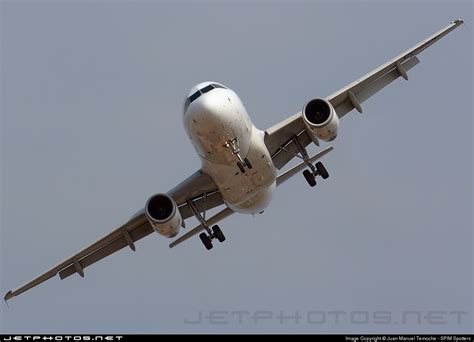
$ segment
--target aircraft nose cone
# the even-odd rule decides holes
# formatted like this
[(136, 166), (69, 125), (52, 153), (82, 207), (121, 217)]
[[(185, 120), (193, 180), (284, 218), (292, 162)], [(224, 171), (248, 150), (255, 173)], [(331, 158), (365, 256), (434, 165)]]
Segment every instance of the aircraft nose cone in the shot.
[(185, 113), (185, 116), (188, 116), (196, 118), (209, 117), (218, 117), (220, 113), (225, 110), (225, 103), (223, 103), (221, 97), (215, 96), (211, 93), (202, 94), (202, 95), (191, 103), (190, 104)]
[(193, 108), (194, 111), (200, 113), (208, 113), (206, 114), (214, 113), (218, 107), (217, 99), (209, 94), (203, 94), (203, 95), (194, 102), (196, 102), (194, 107)]

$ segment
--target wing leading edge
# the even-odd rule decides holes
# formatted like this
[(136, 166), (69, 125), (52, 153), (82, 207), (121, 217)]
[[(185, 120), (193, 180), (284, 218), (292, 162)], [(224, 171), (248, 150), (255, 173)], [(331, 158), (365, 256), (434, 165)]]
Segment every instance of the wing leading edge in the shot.
[[(6, 301), (36, 286), (57, 275), (62, 279), (66, 278), (76, 273), (83, 277), (85, 268), (122, 249), (128, 246), (133, 252), (136, 249), (135, 242), (154, 232), (144, 213), (143, 208), (128, 221), (94, 243), (54, 266), (44, 273), (16, 289), (10, 291), (5, 295), (4, 300)], [(187, 200), (192, 200), (198, 210), (202, 212), (204, 208), (204, 201), (207, 210), (220, 206), (224, 203), (221, 195), (212, 179), (206, 174), (199, 170), (167, 193), (176, 201), (183, 220), (187, 219), (193, 215), (190, 209), (186, 203)]]
[[(407, 72), (419, 63), (417, 55), (462, 24), (462, 19), (452, 21), (449, 25), (382, 65), (360, 78), (328, 96), (326, 98), (334, 107), (337, 114), (341, 118), (354, 109), (362, 113), (362, 108), (361, 104), (395, 80), (401, 77), (408, 81), (408, 76)], [(275, 165), (279, 170), (293, 158), (290, 154), (282, 152), (281, 145), (288, 149), (295, 148), (292, 138), (295, 136), (303, 137), (302, 142), (305, 147), (313, 141), (304, 136), (307, 135), (301, 112), (300, 112), (267, 129), (265, 137), (265, 142), (274, 160)]]
[[(72, 266), (83, 278), (85, 265), (84, 260), (93, 256), (99, 260), (106, 256), (129, 245), (132, 250), (135, 250), (134, 242), (151, 233), (153, 230), (149, 224), (143, 212), (140, 212), (129, 221), (89, 246), (65, 260), (54, 266), (46, 272), (20, 287), (7, 293), (4, 298), (6, 300), (13, 298), (53, 277), (59, 273), (62, 280), (69, 275), (68, 272), (63, 272)], [(99, 252), (101, 258), (97, 258)]]

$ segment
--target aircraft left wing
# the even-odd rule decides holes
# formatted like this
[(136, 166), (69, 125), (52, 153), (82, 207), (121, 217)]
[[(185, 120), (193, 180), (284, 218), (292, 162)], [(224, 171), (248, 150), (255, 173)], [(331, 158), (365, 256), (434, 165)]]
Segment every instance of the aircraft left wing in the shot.
[[(334, 108), (339, 118), (341, 118), (354, 109), (362, 113), (362, 108), (361, 104), (382, 89), (400, 77), (408, 80), (407, 72), (419, 63), (417, 56), (418, 54), (461, 25), (463, 21), (459, 19), (453, 21), (447, 26), (426, 39), (360, 78), (328, 96), (326, 100), (330, 102)], [(306, 131), (301, 111), (285, 120), (267, 129), (265, 137), (265, 143), (270, 152), (275, 166), (280, 169), (293, 159), (293, 155), (282, 149), (282, 145), (287, 150), (297, 153), (298, 151), (292, 139), (297, 136), (301, 144), (305, 147), (314, 141), (308, 135)]]
[[(84, 278), (84, 269), (102, 259), (128, 246), (131, 250), (136, 251), (135, 242), (145, 237), (154, 231), (144, 213), (144, 208), (134, 215), (131, 219), (97, 241), (56, 265), (44, 273), (20, 287), (14, 290), (9, 291), (4, 297), (5, 301), (10, 299), (42, 283), (58, 274), (63, 279), (77, 273)], [(206, 174), (199, 170), (167, 193), (176, 201), (182, 217), (185, 220), (194, 215), (185, 201), (192, 200), (198, 210), (202, 212), (204, 208), (204, 200), (206, 211), (224, 203), (221, 195), (212, 179)]]

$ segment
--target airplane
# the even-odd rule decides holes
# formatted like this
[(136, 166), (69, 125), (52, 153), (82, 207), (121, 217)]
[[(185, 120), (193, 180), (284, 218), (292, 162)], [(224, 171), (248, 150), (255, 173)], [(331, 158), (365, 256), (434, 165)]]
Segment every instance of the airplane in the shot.
[[(195, 217), (200, 224), (170, 243), (169, 248), (175, 247), (197, 234), (207, 250), (213, 249), (213, 240), (224, 242), (225, 236), (217, 223), (234, 213), (261, 214), (270, 203), (276, 188), (301, 171), (308, 184), (313, 188), (316, 184), (316, 176), (326, 179), (330, 176), (320, 159), (334, 149), (330, 145), (313, 156), (309, 156), (306, 147), (313, 143), (320, 147), (320, 141), (331, 142), (337, 137), (341, 118), (355, 109), (362, 114), (362, 103), (398, 78), (408, 79), (408, 71), (419, 63), (418, 54), (461, 25), (463, 21), (459, 18), (426, 39), (360, 78), (328, 96), (309, 100), (299, 112), (263, 131), (254, 126), (241, 100), (234, 91), (217, 82), (202, 82), (193, 87), (184, 101), (183, 116), (184, 127), (201, 161), (201, 168), (179, 184), (166, 193), (158, 193), (149, 198), (144, 207), (128, 221), (104, 237), (53, 267), (38, 277), (16, 289), (8, 291), (4, 298), (5, 302), (59, 274), (61, 280), (77, 273), (84, 278), (84, 269), (117, 251), (127, 247), (135, 252), (137, 241), (154, 232), (168, 238), (176, 237), (188, 218)], [(294, 158), (302, 159), (300, 163), (284, 172), (279, 172)], [(206, 212), (216, 207), (223, 207), (213, 216), (206, 219)]]

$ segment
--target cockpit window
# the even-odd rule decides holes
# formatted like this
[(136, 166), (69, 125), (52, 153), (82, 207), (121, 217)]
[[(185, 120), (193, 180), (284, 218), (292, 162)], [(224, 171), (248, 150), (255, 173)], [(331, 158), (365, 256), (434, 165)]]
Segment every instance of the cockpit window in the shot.
[(212, 90), (213, 89), (214, 89), (213, 85), (209, 85), (201, 89), (201, 93), (203, 94), (208, 92)]
[(194, 101), (195, 100), (200, 97), (201, 93), (200, 94), (200, 90), (197, 91), (189, 97), (190, 103)]
[(214, 88), (218, 88), (227, 89), (227, 88), (221, 85), (217, 84), (210, 84), (192, 94), (189, 98), (186, 99), (185, 104), (184, 111), (185, 113), (189, 106), (189, 105), (203, 94), (204, 94), (214, 89)]

